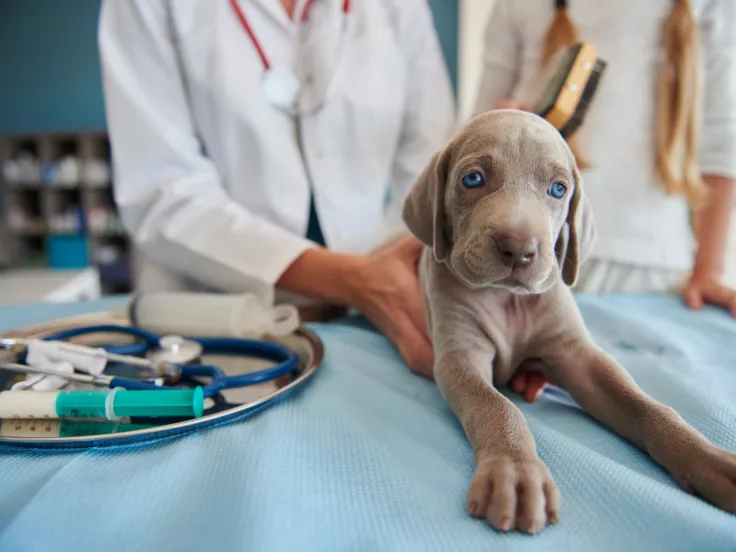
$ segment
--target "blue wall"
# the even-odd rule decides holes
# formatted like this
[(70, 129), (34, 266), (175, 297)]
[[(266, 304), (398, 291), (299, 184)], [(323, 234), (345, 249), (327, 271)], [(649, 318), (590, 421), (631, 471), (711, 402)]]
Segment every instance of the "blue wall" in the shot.
[[(104, 106), (101, 88), (99, 64), (96, 45), (96, 27), (100, 0), (0, 0), (0, 134), (102, 129), (105, 125)], [(455, 83), (457, 74), (458, 0), (430, 0), (450, 73)]]
[(453, 84), (457, 90), (457, 79), (459, 32), (459, 11), (458, 0), (428, 0), (433, 12), (435, 23)]
[(96, 42), (96, 29), (99, 0), (0, 0), (0, 133), (11, 133), (104, 128), (105, 123)]

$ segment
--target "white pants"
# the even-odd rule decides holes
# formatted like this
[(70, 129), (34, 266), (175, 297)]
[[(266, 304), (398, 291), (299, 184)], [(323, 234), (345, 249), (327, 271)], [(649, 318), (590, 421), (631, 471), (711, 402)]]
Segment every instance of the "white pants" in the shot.
[(588, 259), (582, 265), (574, 291), (582, 293), (679, 293), (689, 275), (688, 271), (655, 268), (633, 265), (598, 259)]

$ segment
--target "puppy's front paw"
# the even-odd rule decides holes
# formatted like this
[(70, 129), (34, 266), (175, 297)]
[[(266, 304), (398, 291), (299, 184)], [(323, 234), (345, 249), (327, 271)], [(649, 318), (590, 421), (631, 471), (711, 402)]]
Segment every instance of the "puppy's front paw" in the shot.
[(701, 497), (719, 508), (731, 513), (736, 513), (736, 454), (714, 447), (708, 447), (699, 454), (691, 455), (689, 463), (689, 469), (683, 474), (676, 478), (685, 490)]
[(501, 531), (508, 531), (514, 528), (533, 535), (542, 530), (548, 522), (556, 524), (559, 505), (559, 491), (546, 465), (537, 457), (521, 459), (507, 456), (481, 456), (469, 488), (467, 505), (470, 515), (480, 518), (486, 518), (491, 525)]

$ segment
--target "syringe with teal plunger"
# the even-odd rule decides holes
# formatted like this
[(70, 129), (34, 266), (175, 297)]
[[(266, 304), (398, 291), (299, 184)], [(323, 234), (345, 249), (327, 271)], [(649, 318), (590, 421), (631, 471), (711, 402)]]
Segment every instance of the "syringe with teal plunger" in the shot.
[(203, 416), (204, 404), (204, 395), (201, 386), (191, 389), (129, 390), (119, 388), (99, 390), (39, 391), (0, 391), (0, 419), (14, 418), (29, 419), (41, 418), (62, 419), (75, 419), (82, 418), (115, 420), (126, 417), (176, 417), (197, 418)]

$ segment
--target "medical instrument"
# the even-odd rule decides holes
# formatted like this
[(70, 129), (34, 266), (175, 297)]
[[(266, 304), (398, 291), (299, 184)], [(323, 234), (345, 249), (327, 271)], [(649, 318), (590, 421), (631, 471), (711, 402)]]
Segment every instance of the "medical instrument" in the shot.
[[(132, 389), (136, 389), (140, 382), (137, 380), (129, 380), (112, 376), (83, 374), (63, 372), (50, 367), (46, 367), (29, 365), (6, 362), (0, 362), (0, 369), (21, 373), (26, 373), (41, 374), (49, 376), (54, 376), (79, 383), (97, 386), (113, 388), (117, 387), (127, 389), (130, 381)], [(163, 381), (158, 381), (159, 387), (163, 384)]]
[[(299, 115), (298, 102), (301, 86), (299, 80), (291, 69), (281, 66), (273, 66), (266, 54), (260, 42), (252, 29), (248, 20), (240, 6), (238, 0), (230, 0), (231, 5), (241, 25), (248, 36), (262, 62), (264, 70), (262, 81), (262, 88), (265, 98), (271, 105), (292, 115)], [(300, 19), (302, 23), (308, 21), (312, 6), (314, 0), (307, 0)], [(342, 9), (344, 20), (348, 17), (351, 10), (351, 0), (344, 0)], [(310, 113), (318, 111), (324, 105), (324, 100), (313, 108)], [(338, 55), (344, 50), (344, 44), (339, 44)], [(345, 28), (343, 27), (343, 38), (345, 33)]]
[(300, 322), (299, 310), (293, 305), (287, 304), (273, 305), (273, 298), (255, 293), (234, 294), (186, 292), (150, 292), (135, 295), (128, 304), (128, 314), (133, 326), (158, 334), (173, 334), (185, 336), (195, 335), (201, 337), (230, 337), (260, 339), (267, 335), (279, 337), (292, 334), (299, 326)]
[[(92, 418), (114, 420), (124, 417), (201, 417), (204, 410), (204, 394), (201, 386), (191, 389), (130, 391), (118, 388), (107, 390), (82, 390), (45, 392), (29, 391), (0, 391), (0, 419), (19, 418), (25, 419), (36, 418), (56, 418), (65, 419), (82, 418), (87, 419)], [(0, 363), (1, 368), (14, 370), (23, 366)]]
[[(160, 354), (154, 359), (149, 359), (106, 351), (100, 347), (93, 347), (56, 340), (9, 338), (0, 339), (0, 347), (19, 352), (18, 347), (26, 347), (26, 361), (32, 366), (43, 367), (44, 361), (57, 362), (69, 362), (75, 368), (96, 376), (101, 375), (108, 361), (137, 367), (150, 371), (152, 376), (163, 376), (175, 381), (181, 377), (181, 370), (176, 362), (191, 362), (198, 358), (202, 348), (195, 342), (172, 336), (166, 336), (159, 341), (160, 351), (171, 351), (171, 355)], [(185, 347), (192, 352), (186, 355), (179, 353)], [(59, 372), (52, 375), (61, 375)]]
[[(316, 373), (324, 357), (323, 343), (317, 334), (310, 329), (300, 326), (294, 333), (278, 343), (288, 344), (288, 349), (297, 355), (298, 363), (295, 370), (287, 377), (271, 380), (268, 384), (242, 389), (227, 389), (212, 399), (205, 398), (205, 410), (201, 418), (151, 418), (143, 423), (151, 423), (150, 427), (129, 426), (125, 418), (118, 423), (94, 420), (86, 431), (86, 421), (77, 419), (57, 425), (47, 423), (59, 420), (39, 419), (29, 421), (20, 419), (0, 420), (0, 446), (17, 448), (48, 449), (60, 449), (116, 446), (161, 440), (220, 425), (244, 420), (273, 406), (305, 387)], [(11, 334), (0, 335), (0, 338), (42, 338), (69, 331), (75, 332), (83, 328), (126, 325), (131, 322), (117, 311), (87, 315), (73, 316), (17, 329)], [(241, 368), (248, 369), (249, 359), (230, 354), (205, 349), (204, 358), (219, 358), (223, 369), (228, 373), (239, 373)], [(130, 334), (115, 332), (103, 335), (92, 335), (89, 341), (82, 339), (78, 341), (130, 347)], [(143, 418), (135, 418), (132, 423), (138, 424)], [(103, 428), (107, 423), (110, 430), (106, 434)], [(65, 428), (57, 434), (58, 426)], [(216, 403), (212, 407), (208, 406), (209, 401)], [(24, 426), (17, 430), (12, 429), (19, 425)], [(140, 343), (136, 342), (134, 347), (139, 348)]]
[(547, 120), (566, 138), (574, 134), (582, 124), (607, 66), (606, 62), (598, 57), (596, 48), (592, 43), (582, 42), (561, 52), (545, 74), (543, 90), (534, 112)]
[[(204, 397), (212, 397), (224, 390), (239, 387), (243, 387), (276, 379), (294, 371), (299, 366), (299, 358), (292, 350), (280, 344), (263, 341), (224, 337), (222, 338), (199, 338), (190, 340), (199, 345), (203, 353), (254, 357), (276, 362), (276, 365), (260, 370), (231, 376), (227, 376), (218, 366), (194, 364), (177, 364), (182, 380), (202, 377), (211, 379), (203, 388)], [(65, 330), (48, 335), (44, 339), (50, 341), (61, 341), (94, 334), (116, 334), (139, 339), (136, 343), (121, 345), (110, 345), (103, 347), (107, 352), (122, 355), (142, 355), (159, 350), (163, 338), (151, 332), (134, 327), (113, 325), (98, 325)], [(97, 385), (110, 385), (132, 390), (167, 389), (167, 387), (157, 382), (107, 376), (84, 376), (77, 373), (76, 377), (91, 378), (85, 382)], [(53, 375), (67, 378), (68, 374), (53, 372)], [(10, 343), (12, 338), (4, 340)], [(38, 367), (33, 370), (39, 372)]]
[(40, 419), (0, 419), (0, 438), (42, 438), (46, 439), (53, 438), (82, 437), (115, 434), (150, 429), (158, 425), (133, 423), (127, 423), (112, 421), (90, 421), (42, 418)]

